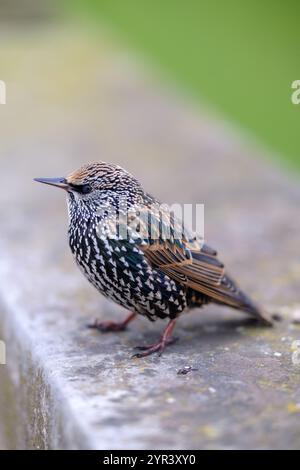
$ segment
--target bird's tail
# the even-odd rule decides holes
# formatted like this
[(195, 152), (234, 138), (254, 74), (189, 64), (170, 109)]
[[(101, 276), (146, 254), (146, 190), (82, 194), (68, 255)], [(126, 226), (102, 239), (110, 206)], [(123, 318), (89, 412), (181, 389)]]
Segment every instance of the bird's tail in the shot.
[(272, 322), (262, 310), (240, 289), (233, 279), (226, 274), (224, 274), (219, 284), (214, 286), (211, 285), (205, 289), (205, 294), (193, 289), (190, 291), (188, 301), (189, 305), (195, 307), (203, 305), (211, 301), (215, 303), (228, 306), (232, 308), (246, 312), (263, 325), (268, 326), (272, 326)]
[(262, 324), (266, 326), (272, 326), (272, 322), (262, 310), (244, 293), (228, 275), (224, 275), (221, 282), (221, 289), (223, 297), (222, 302), (232, 307), (243, 311), (249, 314), (254, 317)]

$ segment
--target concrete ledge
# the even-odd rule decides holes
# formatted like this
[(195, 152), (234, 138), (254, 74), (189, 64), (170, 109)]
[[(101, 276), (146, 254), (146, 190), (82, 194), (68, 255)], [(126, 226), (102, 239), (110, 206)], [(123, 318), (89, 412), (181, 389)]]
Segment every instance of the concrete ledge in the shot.
[[(298, 309), (300, 261), (299, 256), (299, 186), (261, 159), (226, 128), (173, 96), (169, 96), (152, 80), (144, 77), (111, 46), (56, 29), (40, 37), (38, 44), (32, 36), (14, 44), (14, 65), (9, 65), (10, 51), (0, 46), (8, 74), (11, 69), (16, 77), (11, 89), (15, 99), (10, 106), (3, 107), (3, 141), (1, 150), (3, 202), (0, 208), (1, 225), (0, 246), (0, 339), (5, 340), (7, 348), (7, 366), (0, 365), (0, 427), (4, 448), (58, 449), (261, 448), (298, 448), (300, 437), (299, 414), (300, 410), (299, 365), (292, 362), (292, 343), (300, 338), (300, 326), (292, 322), (293, 312)], [(253, 328), (241, 314), (212, 307), (183, 317), (176, 331), (181, 340), (161, 358), (153, 356), (141, 361), (129, 359), (136, 344), (150, 341), (161, 332), (162, 321), (152, 325), (143, 319), (137, 320), (127, 332), (114, 335), (101, 335), (84, 327), (93, 318), (117, 318), (124, 313), (100, 297), (86, 282), (73, 264), (66, 242), (66, 213), (62, 195), (33, 185), (32, 176), (62, 174), (94, 158), (117, 161), (137, 175), (148, 189), (163, 199), (185, 202), (205, 202), (206, 235), (244, 287), (270, 310), (280, 311), (285, 319), (272, 330)], [(33, 93), (39, 83), (32, 83), (31, 68), (26, 64), (37, 64), (45, 70), (41, 103)], [(79, 97), (77, 82), (68, 95), (56, 96), (58, 83), (68, 83), (80, 74), (81, 86), (86, 92)], [(189, 365), (198, 370), (179, 376), (178, 370)], [(54, 64), (47, 64), (51, 48), (55, 49)], [(29, 108), (33, 109), (32, 126), (26, 118)], [(51, 111), (43, 105), (51, 102)], [(84, 69), (80, 57), (86, 60)]]

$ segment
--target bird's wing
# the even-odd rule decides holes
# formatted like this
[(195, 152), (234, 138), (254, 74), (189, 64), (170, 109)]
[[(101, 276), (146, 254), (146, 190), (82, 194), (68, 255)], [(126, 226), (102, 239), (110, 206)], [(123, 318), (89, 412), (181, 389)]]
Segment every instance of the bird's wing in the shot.
[[(146, 258), (154, 267), (159, 269), (176, 281), (181, 283), (192, 289), (201, 293), (209, 297), (217, 302), (224, 303), (236, 308), (247, 309), (253, 309), (249, 299), (244, 295), (236, 284), (230, 277), (225, 274), (225, 268), (223, 263), (219, 261), (216, 251), (205, 244), (184, 227), (184, 231), (182, 225), (182, 221), (169, 212), (165, 212), (161, 205), (159, 213), (151, 213), (152, 220), (156, 221), (156, 232), (151, 223), (151, 236), (140, 245)], [(145, 231), (149, 230), (149, 218), (141, 211), (141, 219), (140, 228)]]
[(176, 243), (169, 241), (157, 243), (153, 245), (142, 245), (141, 247), (147, 260), (154, 266), (158, 268), (175, 280), (182, 283), (191, 288), (208, 295), (212, 295), (212, 289), (216, 290), (221, 284), (222, 279), (224, 275), (224, 266), (217, 258), (215, 252), (206, 245), (200, 246), (192, 250), (182, 241), (177, 240)]
[(217, 259), (217, 252), (205, 244), (196, 248), (194, 243), (193, 249), (188, 248), (184, 242), (175, 244), (167, 241), (163, 243), (159, 243), (155, 245), (144, 245), (141, 247), (147, 260), (155, 267), (161, 270), (171, 278), (193, 290), (205, 295), (216, 302), (228, 305), (234, 308), (244, 310), (253, 315), (264, 320), (260, 311), (258, 311), (249, 298), (242, 292), (234, 281), (230, 277), (225, 274), (225, 266)]
[[(173, 279), (191, 288), (211, 296), (221, 287), (224, 274), (224, 266), (217, 258), (217, 252), (205, 244), (185, 228), (183, 231), (182, 221), (166, 211), (160, 205), (160, 213), (151, 212), (151, 235), (140, 245), (147, 260), (155, 267), (160, 269)], [(149, 235), (150, 220), (148, 211), (148, 216), (144, 213), (140, 213), (140, 230)]]
[(134, 229), (138, 244), (148, 262), (154, 267), (162, 271), (172, 279), (195, 291), (199, 292), (218, 303), (226, 304), (232, 307), (246, 311), (265, 323), (270, 324), (254, 303), (242, 292), (238, 286), (225, 272), (225, 267), (218, 259), (217, 252), (187, 230), (182, 230), (182, 221), (171, 214), (165, 214), (163, 208), (158, 215), (151, 213), (151, 217), (156, 221), (156, 228), (151, 225), (151, 236), (149, 237), (149, 211), (147, 216), (140, 211), (139, 233)]

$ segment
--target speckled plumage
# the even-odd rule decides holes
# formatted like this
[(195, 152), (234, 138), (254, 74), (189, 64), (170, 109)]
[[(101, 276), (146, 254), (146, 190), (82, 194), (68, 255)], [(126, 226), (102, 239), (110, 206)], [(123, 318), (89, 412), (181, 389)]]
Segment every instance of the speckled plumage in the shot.
[[(88, 164), (64, 178), (50, 180), (40, 179), (38, 181), (62, 187), (67, 190), (67, 195), (69, 218), (69, 244), (77, 264), (89, 281), (105, 296), (132, 312), (147, 316), (151, 320), (168, 318), (170, 322), (164, 334), (159, 342), (151, 346), (137, 356), (144, 356), (156, 351), (162, 352), (165, 346), (171, 342), (170, 335), (175, 324), (175, 319), (187, 308), (198, 307), (211, 301), (243, 310), (264, 322), (268, 322), (259, 310), (226, 274), (224, 266), (217, 258), (217, 253), (196, 237), (185, 232), (183, 238), (177, 238), (175, 234), (181, 221), (173, 217), (169, 218), (163, 208), (156, 212), (159, 202), (143, 190), (139, 182), (130, 174), (118, 166), (102, 162)], [(129, 319), (121, 324), (121, 328), (117, 328), (116, 323), (109, 323), (104, 329), (102, 323), (94, 325), (100, 329), (121, 330), (133, 316), (132, 314)], [(168, 238), (162, 235), (165, 224), (169, 224)], [(120, 221), (127, 220), (125, 233)], [(157, 223), (153, 232), (153, 219)]]
[[(145, 315), (152, 320), (158, 318), (175, 318), (187, 305), (186, 289), (163, 272), (154, 268), (147, 259), (142, 248), (144, 241), (135, 234), (128, 232), (136, 238), (123, 239), (116, 234), (115, 239), (109, 237), (107, 233), (109, 225), (115, 214), (111, 209), (119, 207), (120, 201), (125, 198), (129, 205), (128, 209), (132, 211), (145, 204), (149, 205), (152, 201), (150, 197), (144, 193), (141, 187), (133, 177), (127, 173), (124, 179), (123, 170), (118, 167), (113, 167), (114, 171), (112, 175), (108, 172), (106, 176), (104, 195), (100, 194), (96, 201), (90, 201), (89, 197), (82, 198), (70, 193), (68, 197), (68, 203), (70, 223), (69, 228), (69, 240), (71, 249), (78, 265), (90, 282), (104, 295), (127, 309)], [(73, 175), (69, 180), (78, 182), (85, 170), (81, 170)], [(109, 182), (119, 187), (117, 194), (114, 189), (108, 189)], [(99, 214), (98, 208), (107, 207), (103, 212)], [(93, 176), (92, 164), (89, 168), (89, 173)], [(121, 175), (122, 183), (118, 180), (119, 172)], [(112, 164), (108, 168), (112, 168)]]

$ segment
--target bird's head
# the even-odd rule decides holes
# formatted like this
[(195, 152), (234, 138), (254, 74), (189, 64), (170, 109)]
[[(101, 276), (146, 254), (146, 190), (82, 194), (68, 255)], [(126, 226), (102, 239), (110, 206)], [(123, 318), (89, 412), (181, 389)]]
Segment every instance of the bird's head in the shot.
[(65, 177), (53, 178), (35, 178), (35, 181), (63, 189), (67, 192), (71, 203), (99, 205), (103, 201), (111, 201), (121, 198), (126, 198), (128, 203), (134, 203), (138, 201), (143, 192), (140, 183), (128, 172), (119, 166), (102, 162), (96, 162), (87, 164)]

